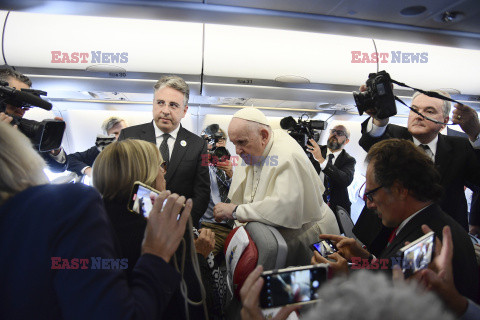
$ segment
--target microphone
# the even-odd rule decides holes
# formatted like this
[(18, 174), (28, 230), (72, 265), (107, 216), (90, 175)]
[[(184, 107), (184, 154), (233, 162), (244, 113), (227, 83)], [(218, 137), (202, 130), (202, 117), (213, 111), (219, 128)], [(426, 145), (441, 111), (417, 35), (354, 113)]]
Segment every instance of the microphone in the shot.
[(44, 100), (40, 97), (34, 94), (17, 90), (13, 88), (6, 86), (0, 86), (0, 95), (6, 99), (6, 102), (16, 106), (22, 107), (29, 106), (36, 106), (46, 110), (51, 110), (53, 105), (49, 102)]

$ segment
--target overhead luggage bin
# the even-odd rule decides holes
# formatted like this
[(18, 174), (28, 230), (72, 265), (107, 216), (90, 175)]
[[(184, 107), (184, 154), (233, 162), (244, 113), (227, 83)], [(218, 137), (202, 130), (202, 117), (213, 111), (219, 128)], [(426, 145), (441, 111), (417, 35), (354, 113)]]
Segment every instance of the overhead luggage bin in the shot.
[[(368, 64), (351, 64), (351, 51), (359, 50), (369, 52), (374, 52), (374, 47), (371, 39), (308, 32), (274, 29), (205, 24), (204, 76), (231, 77), (247, 80), (251, 79), (274, 80), (281, 82), (308, 83), (326, 83), (342, 85), (357, 85), (365, 81), (366, 75), (373, 70)], [(253, 84), (247, 82), (243, 84)]]
[(5, 61), (10, 65), (21, 67), (80, 70), (115, 73), (120, 74), (128, 72), (166, 73), (201, 75), (202, 65), (203, 24), (199, 23), (134, 19), (42, 14), (18, 12), (11, 12), (6, 23), (3, 42), (4, 46)]

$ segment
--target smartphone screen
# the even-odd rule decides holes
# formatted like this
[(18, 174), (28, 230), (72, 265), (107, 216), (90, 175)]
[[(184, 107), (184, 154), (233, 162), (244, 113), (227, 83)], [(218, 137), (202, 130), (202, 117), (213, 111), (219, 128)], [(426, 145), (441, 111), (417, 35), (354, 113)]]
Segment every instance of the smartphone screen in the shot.
[(136, 213), (141, 214), (148, 219), (150, 212), (153, 207), (153, 203), (152, 198), (158, 196), (158, 191), (145, 185), (136, 182), (133, 189), (130, 197), (129, 206), (129, 210)]
[(330, 240), (326, 239), (321, 241), (320, 241), (311, 245), (312, 250), (315, 250), (319, 252), (322, 256), (326, 258), (328, 255), (333, 254), (333, 253), (338, 251), (336, 247)]
[(272, 272), (272, 271), (263, 272), (264, 284), (260, 296), (260, 303), (262, 308), (270, 308), (282, 306), (290, 304), (307, 303), (318, 299), (317, 292), (319, 288), (327, 279), (327, 265), (318, 265), (312, 266), (285, 269)]
[(429, 263), (431, 262), (434, 254), (434, 250), (435, 236), (434, 232), (431, 232), (418, 239), (412, 243), (400, 249), (403, 253), (402, 262), (402, 268), (405, 278), (409, 277), (419, 270), (427, 268)]

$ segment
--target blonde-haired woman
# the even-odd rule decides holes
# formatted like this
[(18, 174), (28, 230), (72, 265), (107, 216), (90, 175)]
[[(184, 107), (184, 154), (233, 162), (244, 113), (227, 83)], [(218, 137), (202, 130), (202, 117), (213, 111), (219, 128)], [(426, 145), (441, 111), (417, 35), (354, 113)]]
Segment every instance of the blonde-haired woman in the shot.
[(141, 253), (141, 247), (147, 221), (142, 215), (132, 213), (127, 208), (131, 191), (135, 181), (139, 181), (160, 191), (165, 191), (166, 183), (164, 178), (165, 170), (164, 163), (159, 151), (154, 144), (143, 140), (128, 139), (123, 141), (111, 143), (99, 154), (93, 166), (93, 186), (102, 194), (105, 207), (114, 228), (116, 236), (119, 241), (123, 257), (128, 259), (128, 265), (127, 274), (130, 280), (132, 270)]
[[(147, 224), (142, 256), (138, 261), (130, 288), (118, 264), (118, 253), (114, 244), (114, 236), (99, 194), (92, 188), (80, 184), (50, 185), (43, 171), (45, 164), (24, 135), (10, 125), (0, 121), (0, 262), (0, 313), (4, 319), (68, 319), (72, 318), (105, 319), (159, 319), (171, 294), (179, 286), (180, 276), (168, 263), (182, 238), (192, 205), (191, 199), (187, 202), (178, 222), (177, 217), (186, 199), (163, 191), (155, 203)], [(161, 212), (161, 204), (166, 197), (167, 201)]]

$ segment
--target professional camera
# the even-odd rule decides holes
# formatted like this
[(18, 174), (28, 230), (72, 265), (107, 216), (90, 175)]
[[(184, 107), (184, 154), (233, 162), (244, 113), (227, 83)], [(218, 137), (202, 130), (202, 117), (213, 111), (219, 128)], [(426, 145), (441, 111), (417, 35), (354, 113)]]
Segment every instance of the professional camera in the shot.
[(300, 145), (306, 152), (307, 148), (308, 140), (311, 139), (318, 141), (320, 134), (314, 130), (325, 130), (328, 124), (324, 121), (318, 120), (302, 120), (303, 115), (299, 119), (297, 123), (292, 116), (281, 119), (280, 124), (281, 128), (287, 130), (291, 137), (297, 141)]
[(384, 71), (381, 71), (377, 73), (370, 73), (367, 82), (366, 80), (367, 91), (361, 92), (353, 92), (354, 99), (359, 113), (361, 115), (368, 110), (374, 110), (376, 119), (384, 119), (393, 116), (397, 113), (394, 94), (392, 88), (392, 81), (388, 73)]
[[(16, 116), (12, 116), (13, 120), (10, 124), (17, 125), (19, 130), (29, 138), (36, 149), (40, 152), (45, 152), (59, 148), (61, 144), (65, 127), (65, 122), (57, 120), (45, 120), (38, 122), (33, 120), (25, 119)], [(0, 81), (0, 112), (5, 112), (7, 103), (15, 107), (28, 108), (35, 106), (42, 108), (46, 110), (51, 110), (52, 106), (49, 102), (42, 99), (39, 95), (46, 95), (46, 92), (38, 90), (24, 89), (20, 91), (8, 86), (8, 82)]]
[(225, 139), (220, 129), (218, 124), (213, 124), (208, 126), (202, 131), (201, 135), (208, 143), (212, 147), (208, 151), (211, 156), (209, 158), (210, 163), (216, 165), (217, 162), (222, 162), (226, 160), (230, 159), (230, 154), (228, 150), (224, 147), (217, 147), (216, 145), (221, 139)]

